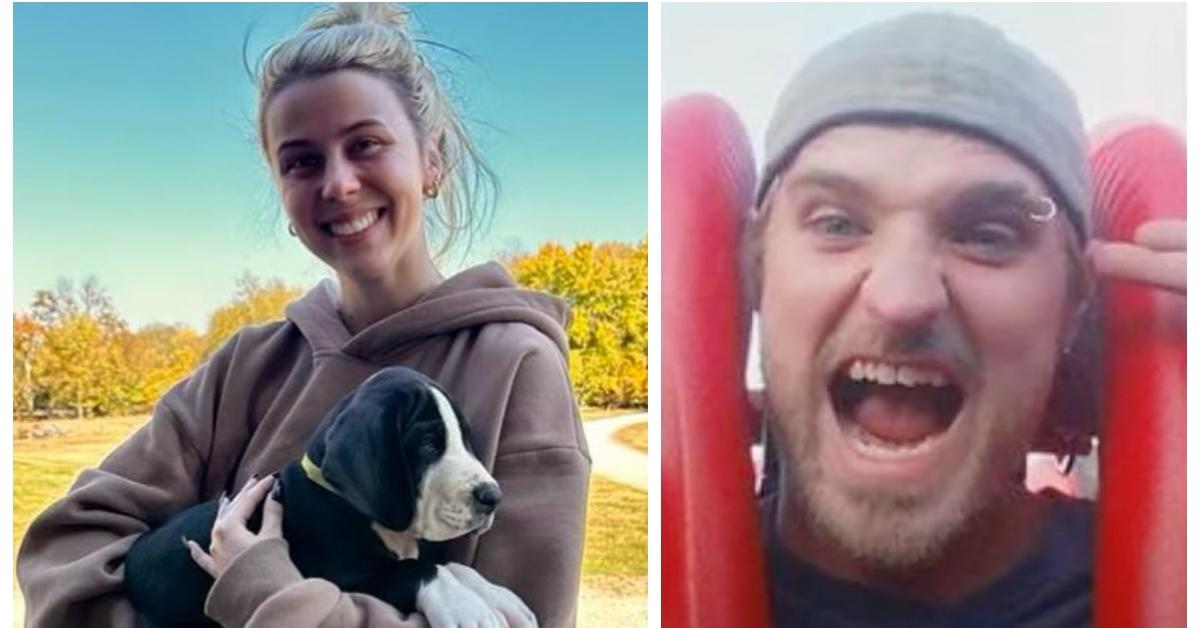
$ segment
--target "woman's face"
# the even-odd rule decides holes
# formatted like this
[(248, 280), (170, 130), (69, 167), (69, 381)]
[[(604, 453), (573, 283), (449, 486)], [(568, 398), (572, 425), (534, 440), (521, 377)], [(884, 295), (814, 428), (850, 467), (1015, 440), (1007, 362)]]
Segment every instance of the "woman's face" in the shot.
[(287, 215), (303, 245), (336, 271), (342, 280), (365, 286), (394, 284), (429, 264), (429, 255), (423, 231), (422, 210), (425, 189), (436, 184), (440, 165), (434, 150), (422, 142), (399, 97), (388, 82), (363, 71), (343, 70), (294, 83), (281, 91), (267, 105), (264, 128), (269, 158)]

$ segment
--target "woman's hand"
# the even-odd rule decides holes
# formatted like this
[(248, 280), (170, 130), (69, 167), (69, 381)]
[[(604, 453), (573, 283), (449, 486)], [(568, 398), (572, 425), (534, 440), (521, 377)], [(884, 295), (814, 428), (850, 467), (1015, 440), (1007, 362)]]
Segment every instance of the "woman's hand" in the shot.
[(1186, 295), (1186, 223), (1182, 220), (1163, 219), (1145, 222), (1135, 233), (1133, 243), (1094, 240), (1088, 245), (1087, 255), (1099, 275), (1110, 278), (1141, 282), (1182, 295)]
[[(276, 481), (273, 475), (262, 479), (252, 478), (232, 501), (222, 496), (211, 535), (211, 544), (207, 553), (194, 540), (185, 540), (194, 561), (215, 579), (219, 577), (238, 556), (253, 545), (261, 541), (282, 536), (282, 505), (271, 491)], [(248, 530), (247, 523), (256, 508), (268, 492), (272, 493), (263, 508), (262, 523), (258, 534)]]

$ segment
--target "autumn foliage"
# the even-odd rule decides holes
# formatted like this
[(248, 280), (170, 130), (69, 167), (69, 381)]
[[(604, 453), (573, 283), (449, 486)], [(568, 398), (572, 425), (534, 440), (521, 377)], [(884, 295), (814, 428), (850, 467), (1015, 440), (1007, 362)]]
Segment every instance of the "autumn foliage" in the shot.
[(14, 314), (13, 416), (59, 416), (82, 417), (147, 412), (164, 392), (194, 370), (206, 356), (242, 326), (282, 318), (284, 306), (301, 292), (278, 281), (264, 282), (248, 274), (238, 280), (234, 298), (211, 314), (207, 331), (201, 335), (188, 326), (154, 324), (132, 331), (96, 278), (91, 276), (79, 286), (61, 279), (55, 289), (37, 291), (29, 311)]
[[(276, 279), (264, 280), (247, 273), (237, 280), (231, 300), (210, 313), (203, 333), (184, 325), (149, 325), (137, 330), (131, 329), (97, 279), (91, 276), (79, 285), (62, 279), (54, 289), (38, 291), (28, 309), (13, 314), (13, 413), (15, 417), (46, 416), (78, 417), (144, 413), (172, 386), (179, 382), (242, 326), (282, 319), (286, 305), (300, 296), (303, 290)], [(637, 245), (583, 242), (569, 249), (557, 244), (546, 244), (533, 254), (513, 256), (504, 261), (522, 285), (556, 294), (572, 305), (573, 317), (569, 330), (572, 377), (580, 403), (598, 406), (646, 406), (647, 394), (647, 243)]]
[(612, 407), (646, 407), (648, 396), (647, 341), (648, 333), (648, 247), (646, 239), (637, 244), (582, 242), (568, 249), (557, 243), (545, 243), (535, 253), (511, 257), (506, 262), (517, 281), (527, 287), (548, 292), (566, 300), (572, 307), (572, 319), (568, 331), (571, 354), (571, 375), (580, 403), (593, 406)]

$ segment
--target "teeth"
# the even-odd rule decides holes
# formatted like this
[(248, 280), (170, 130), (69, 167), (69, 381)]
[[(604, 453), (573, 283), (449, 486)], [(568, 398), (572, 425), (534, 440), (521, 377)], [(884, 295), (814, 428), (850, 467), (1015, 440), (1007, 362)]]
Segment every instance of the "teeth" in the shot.
[(354, 220), (349, 222), (336, 222), (330, 223), (330, 229), (335, 235), (344, 236), (356, 234), (364, 230), (373, 224), (379, 217), (381, 213), (379, 210), (373, 210)]
[(896, 366), (891, 364), (861, 360), (855, 360), (850, 365), (848, 375), (852, 381), (866, 381), (886, 385), (901, 385), (909, 387), (920, 385), (928, 385), (938, 387), (947, 385), (947, 378), (941, 372), (910, 366)]
[(875, 370), (875, 377), (877, 382), (886, 385), (893, 385), (896, 381), (896, 370), (893, 366), (885, 364), (878, 364)]
[(849, 373), (850, 378), (855, 381), (861, 381), (865, 376), (864, 364), (860, 361), (854, 361), (851, 365)]

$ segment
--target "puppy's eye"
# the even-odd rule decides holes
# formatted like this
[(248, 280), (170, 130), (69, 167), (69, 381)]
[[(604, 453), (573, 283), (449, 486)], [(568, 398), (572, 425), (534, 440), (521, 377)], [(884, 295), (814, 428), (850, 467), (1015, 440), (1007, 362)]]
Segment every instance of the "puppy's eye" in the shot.
[(422, 437), (418, 444), (418, 451), (423, 458), (432, 459), (437, 457), (439, 452), (439, 446), (438, 439), (433, 435), (427, 435)]

